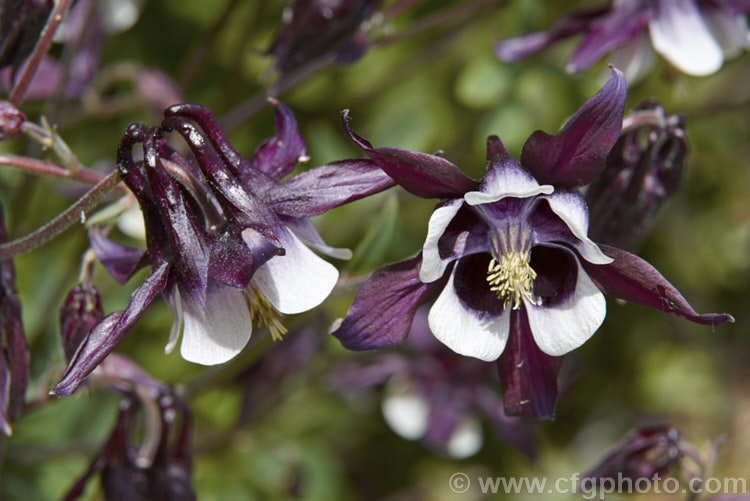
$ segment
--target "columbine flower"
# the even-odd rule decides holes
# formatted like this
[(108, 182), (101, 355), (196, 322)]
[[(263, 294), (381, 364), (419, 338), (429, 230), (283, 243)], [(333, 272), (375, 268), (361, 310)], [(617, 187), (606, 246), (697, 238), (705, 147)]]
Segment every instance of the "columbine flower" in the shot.
[(515, 447), (528, 458), (534, 458), (536, 450), (531, 428), (521, 419), (504, 416), (502, 399), (493, 380), (493, 366), (478, 360), (459, 356), (438, 343), (429, 333), (426, 309), (417, 310), (404, 351), (381, 354), (366, 362), (349, 362), (334, 368), (328, 378), (335, 388), (347, 394), (383, 387), (381, 407), (386, 422), (396, 434), (408, 440), (421, 440), (428, 446), (457, 459), (469, 457), (481, 450), (484, 439), (480, 417), (486, 418), (498, 438)]
[(97, 372), (98, 382), (112, 390), (124, 394), (118, 417), (110, 437), (100, 454), (93, 460), (88, 469), (75, 483), (66, 494), (65, 501), (71, 501), (81, 496), (89, 479), (96, 474), (101, 474), (101, 487), (107, 500), (158, 499), (186, 501), (196, 499), (191, 483), (192, 459), (191, 439), (192, 427), (192, 414), (186, 402), (175, 394), (169, 387), (152, 378), (126, 357), (113, 354), (103, 363)]
[(284, 10), (281, 28), (268, 53), (274, 57), (274, 65), (283, 75), (287, 75), (329, 57), (339, 63), (351, 63), (361, 57), (367, 49), (367, 41), (362, 29), (363, 23), (370, 18), (383, 0), (290, 0), (289, 4)]
[[(7, 435), (12, 434), (11, 420), (17, 418), (23, 405), (25, 392), (28, 383), (30, 366), (28, 349), (21, 319), (21, 307), (15, 286), (15, 274), (13, 262), (10, 260), (0, 261), (0, 431)], [(0, 243), (6, 242), (7, 238), (4, 222), (4, 211), (0, 205)]]
[(653, 101), (645, 101), (625, 118), (622, 134), (608, 155), (604, 172), (586, 189), (585, 198), (590, 211), (589, 236), (596, 241), (631, 251), (635, 251), (649, 230), (662, 206), (677, 190), (681, 181), (687, 146), (684, 129), (684, 117), (677, 115), (667, 116), (661, 106)]
[(424, 198), (444, 198), (432, 214), (422, 252), (417, 257), (377, 270), (360, 290), (341, 325), (334, 333), (345, 347), (356, 350), (390, 347), (403, 342), (417, 306), (438, 294), (428, 317), (433, 335), (457, 353), (489, 361), (499, 360), (507, 412), (550, 417), (553, 411), (560, 357), (583, 344), (599, 327), (607, 313), (603, 292), (705, 324), (715, 325), (734, 319), (729, 315), (698, 315), (674, 287), (649, 264), (628, 252), (604, 245), (598, 246), (587, 237), (588, 209), (576, 187), (589, 183), (601, 173), (606, 155), (619, 136), (626, 93), (625, 78), (615, 69), (606, 85), (577, 111), (555, 137), (538, 130), (527, 141), (522, 150), (521, 165), (511, 158), (496, 135), (488, 139), (488, 169), (480, 184), (468, 178), (455, 165), (440, 157), (392, 148), (377, 148), (348, 129), (344, 113), (344, 124), (352, 141), (405, 189)]
[(502, 41), (496, 45), (497, 58), (508, 62), (517, 61), (558, 41), (582, 33), (582, 39), (566, 67), (567, 72), (578, 72), (586, 69), (614, 49), (613, 63), (624, 69), (631, 81), (645, 73), (653, 61), (653, 49), (678, 69), (686, 74), (700, 76), (712, 74), (720, 68), (725, 57), (731, 57), (741, 49), (750, 48), (750, 34), (745, 14), (750, 8), (750, 4), (743, 0), (613, 0), (611, 6), (582, 11), (560, 18), (549, 31), (533, 33)]
[[(175, 318), (167, 350), (172, 348), (182, 333), (181, 354), (186, 360), (208, 365), (222, 363), (239, 354), (250, 338), (252, 325), (268, 325), (277, 338), (284, 332), (277, 315), (305, 312), (323, 302), (339, 278), (337, 269), (313, 253), (307, 245), (335, 257), (349, 258), (349, 251), (326, 246), (307, 218), (392, 186), (394, 182), (370, 160), (341, 161), (315, 168), (282, 181), (300, 159), (306, 159), (305, 148), (290, 110), (275, 100), (277, 135), (261, 144), (250, 162), (239, 155), (227, 141), (209, 110), (196, 105), (178, 105), (167, 110), (163, 126), (148, 130), (143, 126), (132, 124), (118, 151), (118, 165), (124, 181), (139, 201), (144, 217), (152, 275), (134, 292), (126, 309), (108, 315), (93, 329), (76, 354), (54, 392), (61, 395), (72, 393), (90, 371), (114, 348), (159, 292), (163, 292)], [(127, 249), (96, 234), (91, 246), (113, 276), (124, 282), (144, 261), (143, 252)], [(163, 135), (172, 129), (182, 135), (193, 152), (198, 169), (168, 145)], [(143, 146), (143, 168), (133, 160), (132, 148), (137, 142)]]

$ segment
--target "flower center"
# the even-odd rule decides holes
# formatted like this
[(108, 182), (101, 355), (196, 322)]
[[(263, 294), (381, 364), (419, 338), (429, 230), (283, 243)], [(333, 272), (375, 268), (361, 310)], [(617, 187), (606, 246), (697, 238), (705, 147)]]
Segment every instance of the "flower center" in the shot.
[(499, 263), (493, 258), (489, 262), (486, 280), (490, 286), (490, 290), (496, 293), (498, 299), (502, 301), (504, 309), (513, 303), (513, 310), (519, 310), (523, 299), (539, 306), (542, 300), (533, 296), (533, 282), (537, 275), (529, 264), (530, 251), (526, 250), (521, 252), (512, 251), (502, 254)]
[(253, 326), (263, 327), (267, 326), (271, 334), (273, 340), (277, 341), (282, 339), (287, 330), (279, 320), (280, 314), (260, 291), (252, 284), (247, 288), (247, 295), (251, 320)]

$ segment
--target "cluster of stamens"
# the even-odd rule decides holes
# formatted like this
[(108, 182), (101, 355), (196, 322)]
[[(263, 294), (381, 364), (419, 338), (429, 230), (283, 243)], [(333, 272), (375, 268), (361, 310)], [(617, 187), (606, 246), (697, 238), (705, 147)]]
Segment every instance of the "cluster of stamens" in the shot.
[(280, 314), (273, 306), (264, 295), (251, 284), (247, 291), (247, 296), (251, 320), (253, 326), (262, 327), (266, 326), (268, 327), (273, 340), (278, 341), (282, 339), (287, 330), (279, 320)]
[(537, 275), (535, 271), (529, 265), (529, 250), (521, 252), (510, 252), (502, 254), (499, 264), (493, 257), (490, 261), (488, 268), (486, 280), (490, 286), (490, 290), (496, 293), (498, 299), (502, 301), (504, 309), (512, 304), (514, 310), (519, 310), (522, 300), (538, 305), (542, 300), (533, 296), (533, 282)]

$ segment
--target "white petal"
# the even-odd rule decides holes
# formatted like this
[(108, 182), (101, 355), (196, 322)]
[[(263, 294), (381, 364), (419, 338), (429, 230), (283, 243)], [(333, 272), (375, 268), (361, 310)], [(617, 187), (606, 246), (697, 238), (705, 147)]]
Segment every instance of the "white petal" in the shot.
[(255, 272), (253, 279), (256, 286), (279, 312), (286, 314), (295, 314), (309, 310), (321, 304), (333, 289), (338, 279), (338, 271), (334, 266), (317, 256), (291, 232), (287, 232), (279, 238), (286, 252), (284, 256), (275, 256), (268, 261)]
[(525, 198), (541, 194), (550, 194), (555, 189), (550, 185), (541, 185), (514, 160), (505, 162), (501, 165), (491, 166), (483, 179), (481, 191), (468, 192), (464, 196), (465, 201), (470, 205), (476, 205), (494, 202), (506, 197)]
[(483, 434), (481, 426), (478, 420), (472, 416), (468, 416), (456, 427), (447, 444), (447, 451), (450, 456), (455, 459), (462, 459), (470, 457), (477, 453), (481, 449), (483, 442)]
[[(456, 353), (486, 361), (495, 361), (502, 353), (509, 337), (510, 316), (507, 309), (498, 316), (494, 317), (482, 312), (469, 309), (463, 304), (455, 292), (454, 285), (455, 269), (450, 277), (448, 282), (430, 310), (428, 316), (428, 321), (430, 329), (436, 338)], [(477, 287), (487, 287), (486, 283), (479, 283)]]
[(681, 71), (690, 75), (701, 76), (712, 74), (720, 68), (723, 62), (723, 54), (721, 48), (711, 34), (693, 0), (661, 0), (658, 4), (657, 15), (650, 20), (649, 25), (650, 37), (655, 50)]
[(413, 392), (407, 382), (399, 378), (392, 378), (386, 385), (385, 394), (381, 405), (384, 418), (387, 423), (396, 434), (408, 440), (415, 440), (423, 437), (427, 430), (429, 414), (429, 405), (425, 398)]
[(702, 13), (705, 21), (714, 38), (719, 42), (726, 58), (731, 58), (737, 56), (741, 49), (750, 49), (750, 32), (746, 15), (742, 14), (733, 15), (720, 8), (703, 8)]
[(428, 232), (423, 246), (421, 267), (419, 277), (423, 283), (430, 283), (442, 277), (446, 267), (450, 260), (444, 260), (440, 258), (438, 248), (438, 241), (456, 214), (462, 206), (463, 200), (459, 199), (449, 201), (435, 209), (430, 218), (428, 225)]
[(252, 328), (249, 312), (243, 291), (227, 286), (216, 284), (207, 292), (205, 308), (196, 304), (186, 295), (182, 294), (182, 307), (184, 315), (184, 327), (181, 354), (185, 360), (205, 365), (213, 365), (225, 362), (240, 353), (250, 339)]
[(169, 294), (165, 294), (166, 300), (172, 314), (173, 320), (167, 344), (165, 347), (165, 353), (170, 354), (176, 345), (183, 328), (183, 322), (184, 318), (183, 313), (181, 296), (178, 287), (173, 287), (173, 289)]
[(576, 258), (578, 269), (576, 286), (574, 291), (566, 301), (553, 306), (537, 306), (526, 302), (529, 324), (535, 341), (540, 349), (547, 354), (553, 356), (561, 356), (577, 348), (587, 341), (600, 326), (606, 315), (606, 304), (604, 296), (581, 267)]
[[(645, 31), (640, 33), (632, 40), (628, 42), (614, 51), (611, 56), (611, 62), (612, 66), (621, 69), (625, 75), (627, 82), (631, 85), (636, 83), (643, 79), (652, 67), (655, 61), (655, 53), (649, 41), (648, 36)], [(605, 82), (609, 77), (611, 72), (607, 67), (602, 73), (602, 82)]]
[(608, 264), (614, 261), (613, 259), (605, 255), (597, 245), (587, 237), (589, 221), (588, 218), (588, 210), (585, 202), (582, 196), (577, 192), (570, 191), (566, 192), (562, 192), (556, 192), (549, 196), (545, 197), (548, 201), (551, 209), (563, 220), (579, 242), (574, 244), (575, 247), (584, 259), (593, 264)]
[(126, 235), (134, 239), (141, 240), (145, 240), (145, 226), (143, 214), (138, 204), (134, 204), (125, 211), (117, 218), (116, 223), (119, 230)]

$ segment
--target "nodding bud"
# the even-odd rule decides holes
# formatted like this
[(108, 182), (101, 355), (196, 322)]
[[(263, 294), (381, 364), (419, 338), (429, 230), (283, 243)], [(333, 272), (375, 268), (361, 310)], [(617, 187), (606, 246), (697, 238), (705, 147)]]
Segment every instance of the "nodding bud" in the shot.
[(582, 485), (586, 487), (592, 487), (605, 479), (628, 479), (635, 481), (641, 478), (652, 479), (656, 474), (663, 475), (680, 460), (681, 455), (680, 448), (681, 437), (677, 430), (668, 426), (654, 426), (637, 429), (626, 438), (621, 444), (616, 447), (601, 461), (582, 476)]
[(78, 348), (86, 339), (92, 328), (101, 321), (104, 316), (99, 293), (96, 289), (83, 287), (79, 285), (72, 289), (66, 297), (60, 312), (61, 339), (66, 361), (69, 362), (75, 354)]
[(23, 113), (19, 111), (16, 107), (6, 101), (0, 101), (0, 141), (16, 138), (21, 134), (21, 125), (26, 119)]
[(45, 25), (54, 4), (53, 0), (0, 0), (0, 69), (11, 66), (14, 72), (18, 69), (23, 61), (32, 51)]
[(589, 235), (594, 241), (618, 247), (630, 251), (635, 251), (650, 229), (663, 205), (677, 190), (681, 182), (687, 148), (683, 118), (677, 115), (667, 116), (661, 106), (653, 101), (645, 101), (623, 120), (623, 131), (607, 158), (605, 169), (601, 176), (590, 185), (586, 193), (590, 214)]

